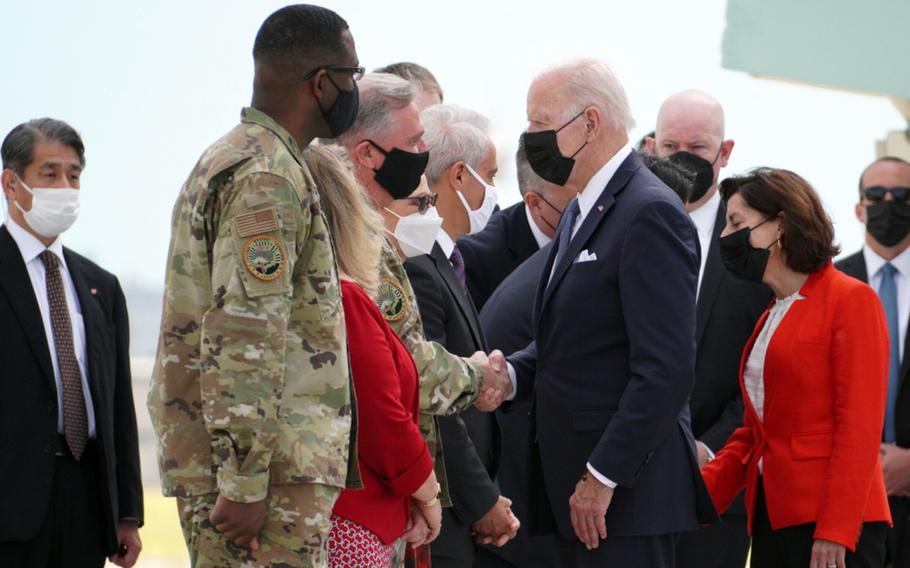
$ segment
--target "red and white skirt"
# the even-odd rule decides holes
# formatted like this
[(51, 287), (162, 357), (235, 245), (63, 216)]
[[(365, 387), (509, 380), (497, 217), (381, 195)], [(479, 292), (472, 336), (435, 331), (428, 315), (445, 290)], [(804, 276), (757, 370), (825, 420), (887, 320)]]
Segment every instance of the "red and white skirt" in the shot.
[(328, 568), (390, 568), (393, 555), (393, 547), (389, 545), (384, 545), (375, 534), (358, 524), (335, 515), (331, 515), (332, 527), (328, 540)]

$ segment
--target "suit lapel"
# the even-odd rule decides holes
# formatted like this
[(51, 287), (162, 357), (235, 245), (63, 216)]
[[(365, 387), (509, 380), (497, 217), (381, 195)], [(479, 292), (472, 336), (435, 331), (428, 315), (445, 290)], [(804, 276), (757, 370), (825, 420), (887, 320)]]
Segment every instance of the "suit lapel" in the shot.
[(467, 294), (460, 284), (448, 259), (438, 243), (435, 243), (430, 255), (433, 260), (437, 270), (452, 295), (455, 299), (467, 322), (477, 345), (482, 346), (484, 345), (477, 318), (476, 311)]
[[(97, 367), (97, 362), (103, 358), (101, 347), (104, 343), (102, 339), (105, 333), (104, 324), (105, 320), (103, 312), (98, 303), (97, 288), (93, 288), (80, 259), (64, 247), (64, 255), (66, 259), (68, 271), (73, 281), (82, 312), (83, 322), (85, 330), (88, 378), (92, 396), (94, 400), (99, 400), (100, 380), (100, 371)], [(92, 294), (92, 290), (96, 290), (96, 294)]]
[(542, 312), (557, 286), (577, 256), (582, 250), (595, 230), (603, 220), (614, 205), (617, 193), (624, 188), (636, 170), (641, 166), (641, 161), (633, 151), (622, 163), (616, 173), (612, 176), (603, 192), (587, 215), (576, 233), (570, 241), (566, 251), (559, 253), (559, 260), (552, 272), (552, 276), (544, 292), (541, 307)]
[(27, 270), (15, 241), (5, 227), (0, 227), (0, 289), (8, 296), (9, 304), (16, 315), (21, 329), (29, 344), (48, 383), (56, 391), (55, 378), (44, 326), (36, 297)]
[(703, 250), (703, 254), (707, 254), (707, 258), (696, 307), (696, 346), (700, 342), (722, 281), (725, 275), (725, 269), (720, 258), (718, 238), (724, 227), (725, 207), (721, 202), (715, 222), (708, 252)]

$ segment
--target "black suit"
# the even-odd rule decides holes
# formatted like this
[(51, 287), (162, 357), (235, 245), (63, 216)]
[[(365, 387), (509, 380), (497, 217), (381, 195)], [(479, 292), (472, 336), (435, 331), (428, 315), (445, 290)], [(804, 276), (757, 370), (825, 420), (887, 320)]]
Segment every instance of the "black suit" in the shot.
[[(561, 563), (572, 566), (672, 566), (676, 534), (717, 519), (698, 467), (690, 424), (688, 398), (694, 382), (695, 348), (695, 296), (699, 263), (697, 232), (677, 197), (641, 163), (634, 151), (623, 160), (564, 251), (555, 245), (542, 274), (535, 306), (535, 344), (509, 358), (517, 374), (519, 399), (533, 395), (531, 426), (532, 452), (529, 475), (532, 532), (558, 530)], [(618, 485), (606, 516), (608, 537), (597, 550), (589, 551), (576, 538), (570, 519), (569, 499), (588, 463)], [(560, 225), (568, 227), (570, 216), (564, 215)]]
[[(482, 413), (472, 408), (458, 415), (438, 418), (440, 439), (444, 452), (445, 466), (453, 507), (444, 510), (442, 533), (431, 545), (433, 566), (469, 567), (473, 564), (476, 548), (469, 528), (494, 506), (500, 491), (493, 480), (498, 467), (499, 435), (495, 417), (492, 413)], [(486, 351), (486, 345), (474, 305), (459, 283), (448, 259), (439, 245), (435, 244), (431, 254), (408, 259), (404, 264), (416, 296), (427, 339), (437, 341), (454, 355), (469, 356), (479, 350)]]
[[(59, 446), (56, 384), (45, 331), (35, 293), (18, 247), (6, 227), (0, 227), (0, 370), (0, 503), (0, 565), (26, 565), (17, 551), (45, 535), (49, 525), (62, 523), (52, 511), (62, 483), (67, 483), (72, 468), (56, 455)], [(76, 466), (96, 477), (88, 490), (97, 493), (98, 500), (87, 514), (98, 519), (98, 552), (106, 556), (117, 551), (116, 527), (120, 519), (131, 518), (142, 524), (143, 513), (137, 432), (130, 377), (128, 321), (125, 299), (116, 278), (82, 256), (64, 248), (64, 256), (81, 305), (85, 329), (88, 374), (97, 437)], [(56, 530), (81, 531), (88, 519), (74, 519), (70, 526), (58, 526)], [(67, 566), (78, 566), (79, 562), (66, 561)]]
[[(744, 408), (739, 383), (739, 369), (743, 350), (759, 318), (771, 301), (772, 293), (767, 286), (739, 279), (726, 270), (720, 257), (718, 239), (725, 226), (725, 206), (721, 204), (718, 211), (696, 306), (696, 381), (690, 400), (693, 435), (715, 453), (719, 452), (735, 429), (742, 425)], [(749, 545), (745, 508), (742, 493), (722, 518), (724, 522), (682, 535), (677, 550), (678, 568), (700, 568), (742, 566), (745, 562)]]
[(493, 215), (484, 230), (477, 234), (464, 237), (457, 242), (465, 261), (467, 287), (478, 310), (481, 310), (489, 297), (504, 279), (523, 262), (539, 249), (528, 222), (525, 202), (520, 202)]
[[(888, 530), (887, 551), (890, 564), (894, 568), (910, 566), (910, 515), (910, 498), (898, 497), (889, 497), (894, 527)], [(896, 444), (902, 448), (910, 448), (910, 379), (910, 355), (910, 332), (905, 336), (904, 353), (900, 366), (899, 379), (899, 388), (895, 408)], [(869, 282), (865, 260), (862, 250), (839, 261), (834, 265), (841, 271), (865, 283)]]
[[(497, 479), (503, 495), (512, 500), (512, 511), (524, 523), (515, 538), (501, 548), (488, 547), (500, 559), (484, 558), (474, 565), (479, 568), (493, 568), (499, 566), (513, 566), (519, 568), (554, 568), (558, 565), (555, 541), (552, 535), (531, 536), (526, 522), (528, 509), (527, 496), (528, 486), (527, 479), (530, 401), (525, 400), (512, 403), (508, 412), (497, 411), (503, 439), (501, 463)], [(508, 354), (518, 351), (528, 345), (533, 339), (532, 312), (540, 277), (548, 258), (551, 245), (547, 245), (532, 255), (509, 275), (492, 294), (481, 311), (480, 320), (490, 348), (499, 349)]]

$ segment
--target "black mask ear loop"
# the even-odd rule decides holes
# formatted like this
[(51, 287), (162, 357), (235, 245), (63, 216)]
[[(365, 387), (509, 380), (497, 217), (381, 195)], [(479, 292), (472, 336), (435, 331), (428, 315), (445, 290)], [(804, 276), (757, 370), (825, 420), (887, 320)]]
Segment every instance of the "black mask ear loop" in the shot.
[[(573, 122), (585, 112), (585, 110), (583, 110), (580, 112), (558, 129), (554, 132), (558, 133), (559, 132)], [(587, 145), (588, 141), (586, 140), (583, 145), (576, 150), (569, 158), (575, 159), (573, 158)]]

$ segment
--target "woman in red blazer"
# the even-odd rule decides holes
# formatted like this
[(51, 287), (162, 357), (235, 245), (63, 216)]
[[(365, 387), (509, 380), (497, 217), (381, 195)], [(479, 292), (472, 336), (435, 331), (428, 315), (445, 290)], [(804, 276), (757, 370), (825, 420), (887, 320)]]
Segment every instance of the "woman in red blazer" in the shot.
[(752, 545), (752, 567), (845, 568), (883, 566), (886, 528), (891, 521), (878, 453), (881, 440), (887, 383), (889, 341), (884, 314), (876, 293), (866, 285), (835, 270), (830, 259), (839, 251), (833, 244), (833, 227), (814, 190), (799, 176), (789, 171), (763, 168), (720, 184), (727, 207), (727, 224), (720, 240), (721, 256), (729, 271), (742, 278), (765, 282), (777, 297), (757, 324), (743, 355), (740, 377), (745, 407), (744, 424), (702, 471), (716, 508), (723, 512), (745, 486)]
[(401, 538), (416, 546), (428, 543), (438, 536), (441, 523), (441, 506), (437, 497), (439, 489), (429, 452), (418, 426), (419, 398), (417, 369), (408, 350), (389, 326), (366, 290), (374, 291), (378, 285), (382, 220), (366, 202), (350, 171), (336, 155), (323, 146), (310, 146), (303, 154), (320, 191), (320, 203), (331, 231), (339, 270), (350, 365), (356, 398), (357, 416), (357, 450), (363, 489), (343, 489), (333, 509), (332, 526), (327, 545), (329, 568), (388, 568), (391, 564), (394, 542)]

